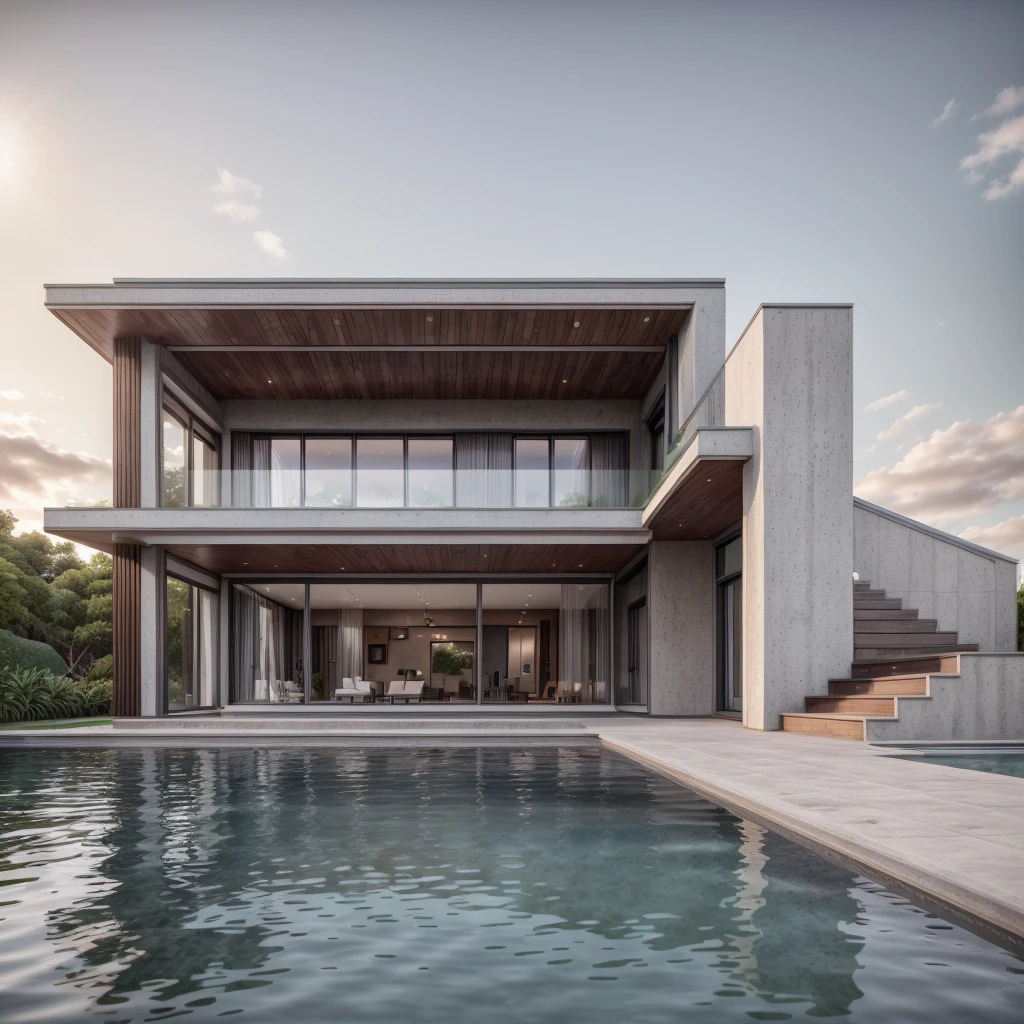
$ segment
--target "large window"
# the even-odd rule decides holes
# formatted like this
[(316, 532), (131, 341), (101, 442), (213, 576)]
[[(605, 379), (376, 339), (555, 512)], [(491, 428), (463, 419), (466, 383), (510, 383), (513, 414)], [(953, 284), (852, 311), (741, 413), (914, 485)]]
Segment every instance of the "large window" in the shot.
[(625, 507), (628, 503), (628, 437), (622, 433), (606, 433), (574, 436), (520, 435), (480, 432), (441, 436), (329, 436), (234, 434), (236, 502), (261, 507), (451, 508), (570, 507), (579, 506)]
[(171, 395), (165, 391), (162, 406), (162, 456), (161, 503), (163, 507), (219, 506), (220, 437), (218, 433), (209, 428)]
[(219, 616), (219, 594), (173, 576), (167, 575), (166, 580), (166, 694), (168, 711), (180, 711), (213, 706), (216, 700)]

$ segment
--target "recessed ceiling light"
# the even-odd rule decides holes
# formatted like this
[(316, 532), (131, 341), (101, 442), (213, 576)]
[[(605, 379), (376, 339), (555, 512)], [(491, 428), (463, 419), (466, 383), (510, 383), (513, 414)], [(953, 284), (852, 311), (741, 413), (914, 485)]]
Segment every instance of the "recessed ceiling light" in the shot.
[(712, 480), (711, 478), (707, 478), (707, 482), (712, 482)]
[(429, 323), (433, 322), (433, 316), (427, 316), (425, 321)]
[(564, 384), (568, 383), (567, 382), (567, 379), (563, 379), (562, 382)]
[(336, 325), (340, 325), (340, 320), (334, 317), (333, 322)]
[(272, 383), (272, 381), (271, 379), (267, 379), (267, 384)]
[(650, 317), (648, 316), (646, 317), (644, 317), (643, 321), (644, 323), (648, 323), (650, 321)]
[(580, 326), (580, 322), (578, 321), (574, 321), (573, 326), (575, 328), (579, 328)]
[(583, 563), (580, 563), (579, 566), (580, 567), (582, 568), (583, 567)]

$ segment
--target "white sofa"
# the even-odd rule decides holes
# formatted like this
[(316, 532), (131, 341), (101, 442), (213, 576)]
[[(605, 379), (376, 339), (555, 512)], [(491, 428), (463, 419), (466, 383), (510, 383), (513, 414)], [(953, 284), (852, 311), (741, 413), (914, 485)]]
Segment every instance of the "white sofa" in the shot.
[(421, 679), (395, 680), (389, 682), (385, 696), (392, 704), (401, 701), (408, 703), (412, 701), (421, 702), (425, 680)]
[(343, 700), (348, 699), (350, 703), (354, 703), (358, 700), (363, 703), (374, 701), (374, 696), (371, 682), (357, 677), (353, 679), (345, 676), (342, 681), (342, 686), (334, 691), (334, 700)]

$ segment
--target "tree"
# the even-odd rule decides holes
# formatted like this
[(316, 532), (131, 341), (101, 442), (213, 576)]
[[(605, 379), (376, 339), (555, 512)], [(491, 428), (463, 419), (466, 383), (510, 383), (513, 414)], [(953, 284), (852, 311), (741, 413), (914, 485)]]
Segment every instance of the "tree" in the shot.
[(474, 657), (471, 651), (461, 648), (452, 642), (432, 644), (431, 674), (442, 676), (442, 686), (446, 683), (447, 676), (459, 676), (473, 665)]
[(21, 574), (16, 566), (0, 557), (0, 628), (14, 631), (25, 626), (29, 620), (29, 612), (25, 604), (27, 595), (25, 589), (21, 584)]

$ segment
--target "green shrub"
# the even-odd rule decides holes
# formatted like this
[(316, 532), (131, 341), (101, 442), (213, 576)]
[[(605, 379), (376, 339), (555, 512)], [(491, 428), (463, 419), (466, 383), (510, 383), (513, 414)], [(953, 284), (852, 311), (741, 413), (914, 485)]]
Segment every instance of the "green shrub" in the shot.
[(110, 681), (113, 677), (113, 660), (112, 655), (106, 655), (95, 660), (89, 672), (85, 678), (84, 682), (104, 681)]
[(0, 723), (109, 715), (111, 706), (112, 683), (109, 679), (80, 683), (66, 677), (56, 676), (41, 669), (8, 669), (0, 674)]
[(59, 676), (67, 674), (69, 670), (67, 665), (58, 653), (48, 644), (17, 636), (6, 630), (0, 630), (0, 673), (5, 669), (37, 669)]

